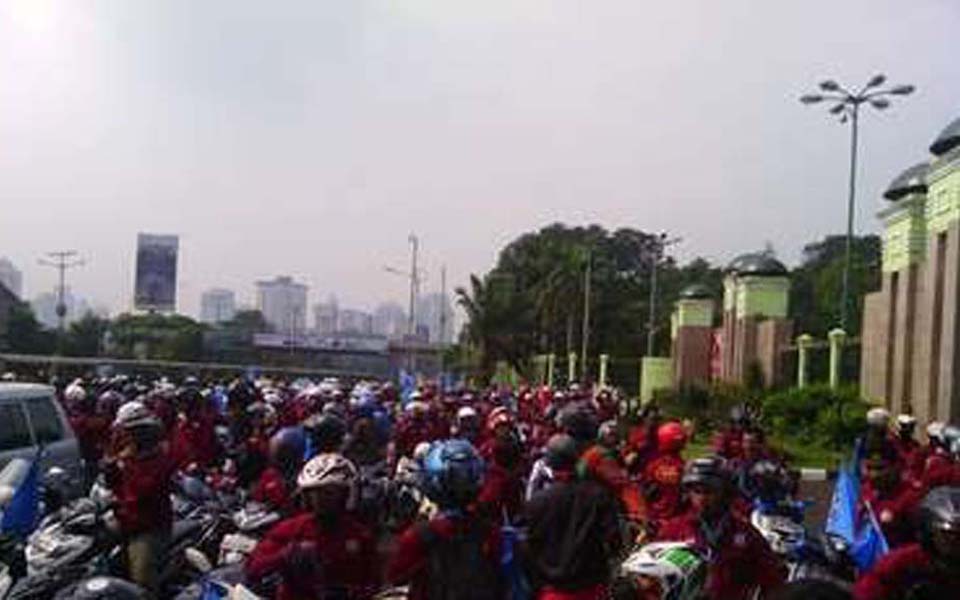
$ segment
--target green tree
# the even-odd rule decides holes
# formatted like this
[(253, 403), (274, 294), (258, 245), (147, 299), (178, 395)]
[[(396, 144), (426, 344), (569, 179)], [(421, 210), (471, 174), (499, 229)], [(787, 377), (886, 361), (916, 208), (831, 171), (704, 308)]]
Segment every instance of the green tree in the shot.
[(52, 354), (56, 348), (56, 337), (54, 333), (45, 329), (35, 317), (33, 311), (27, 303), (17, 303), (11, 307), (7, 322), (6, 344), (11, 352), (29, 354)]
[[(845, 236), (834, 235), (804, 246), (802, 265), (791, 273), (791, 315), (795, 322), (795, 330), (822, 338), (840, 322), (840, 305), (845, 257)], [(881, 278), (882, 242), (878, 235), (855, 237), (852, 244), (850, 288), (851, 307), (848, 313), (848, 334), (855, 336), (859, 335), (865, 295), (879, 288)]]
[(72, 323), (67, 330), (64, 342), (64, 354), (71, 356), (99, 356), (104, 335), (110, 327), (110, 321), (88, 312), (84, 317)]
[(204, 353), (204, 325), (182, 315), (164, 315), (158, 314), (136, 315), (122, 314), (109, 327), (117, 353), (124, 357), (182, 361), (200, 360)]

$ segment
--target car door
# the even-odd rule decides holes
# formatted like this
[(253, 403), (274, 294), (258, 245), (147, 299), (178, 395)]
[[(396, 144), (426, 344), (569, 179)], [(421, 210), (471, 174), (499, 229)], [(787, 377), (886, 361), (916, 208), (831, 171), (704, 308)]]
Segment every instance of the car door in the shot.
[(23, 406), (33, 437), (33, 444), (44, 448), (42, 464), (43, 472), (54, 466), (63, 468), (74, 481), (82, 481), (82, 465), (76, 440), (59, 406), (56, 405), (51, 397), (43, 395), (24, 398)]
[(36, 451), (26, 414), (20, 399), (4, 399), (0, 404), (0, 469), (14, 458), (22, 458), (31, 461), (35, 455)]

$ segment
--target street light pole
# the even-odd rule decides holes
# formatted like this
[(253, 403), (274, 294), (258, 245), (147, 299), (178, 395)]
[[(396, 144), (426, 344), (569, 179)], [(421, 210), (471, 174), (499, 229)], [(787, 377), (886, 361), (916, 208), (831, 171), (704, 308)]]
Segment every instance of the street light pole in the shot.
[(885, 83), (887, 77), (878, 73), (863, 88), (853, 93), (833, 80), (826, 80), (819, 84), (820, 91), (827, 93), (808, 94), (801, 96), (800, 101), (805, 104), (814, 104), (826, 101), (837, 102), (829, 111), (832, 115), (839, 115), (841, 123), (851, 122), (851, 144), (847, 215), (847, 227), (845, 243), (845, 254), (839, 315), (839, 327), (847, 332), (850, 304), (850, 285), (854, 220), (858, 141), (859, 109), (861, 105), (868, 104), (880, 111), (890, 106), (889, 97), (894, 96), (903, 96), (911, 94), (916, 88), (911, 85), (900, 85), (884, 89), (877, 89)]
[(83, 265), (85, 261), (81, 259), (72, 259), (77, 255), (76, 251), (71, 250), (67, 251), (58, 251), (48, 252), (47, 255), (51, 259), (40, 259), (39, 264), (52, 267), (58, 269), (59, 280), (59, 284), (57, 288), (57, 303), (55, 308), (58, 321), (58, 352), (62, 354), (65, 330), (65, 318), (67, 310), (65, 302), (65, 275), (67, 270), (71, 268)]
[(654, 251), (651, 269), (651, 282), (649, 302), (649, 312), (647, 328), (647, 343), (646, 356), (653, 356), (655, 347), (656, 323), (656, 308), (658, 277), (658, 264), (661, 259), (664, 252), (667, 247), (681, 242), (681, 238), (668, 238), (667, 233), (661, 233), (658, 237)]

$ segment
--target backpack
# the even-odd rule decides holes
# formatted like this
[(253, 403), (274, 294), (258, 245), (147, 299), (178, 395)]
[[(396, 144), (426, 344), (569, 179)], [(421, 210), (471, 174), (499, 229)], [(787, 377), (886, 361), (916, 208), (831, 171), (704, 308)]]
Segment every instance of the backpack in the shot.
[(429, 522), (417, 524), (417, 534), (427, 551), (427, 574), (425, 586), (429, 600), (504, 600), (505, 586), (501, 575), (499, 561), (493, 563), (485, 556), (483, 547), (486, 537), (484, 529), (475, 522), (471, 522), (465, 527), (458, 527), (455, 534), (448, 538), (439, 535), (430, 528)]

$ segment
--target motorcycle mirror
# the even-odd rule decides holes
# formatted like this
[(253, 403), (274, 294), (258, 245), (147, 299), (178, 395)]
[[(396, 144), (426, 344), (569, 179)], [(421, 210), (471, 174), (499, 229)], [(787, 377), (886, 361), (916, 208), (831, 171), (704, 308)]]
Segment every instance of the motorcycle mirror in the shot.
[(202, 573), (206, 574), (213, 570), (213, 566), (204, 553), (198, 549), (193, 547), (189, 547), (184, 550), (184, 555), (188, 563)]

